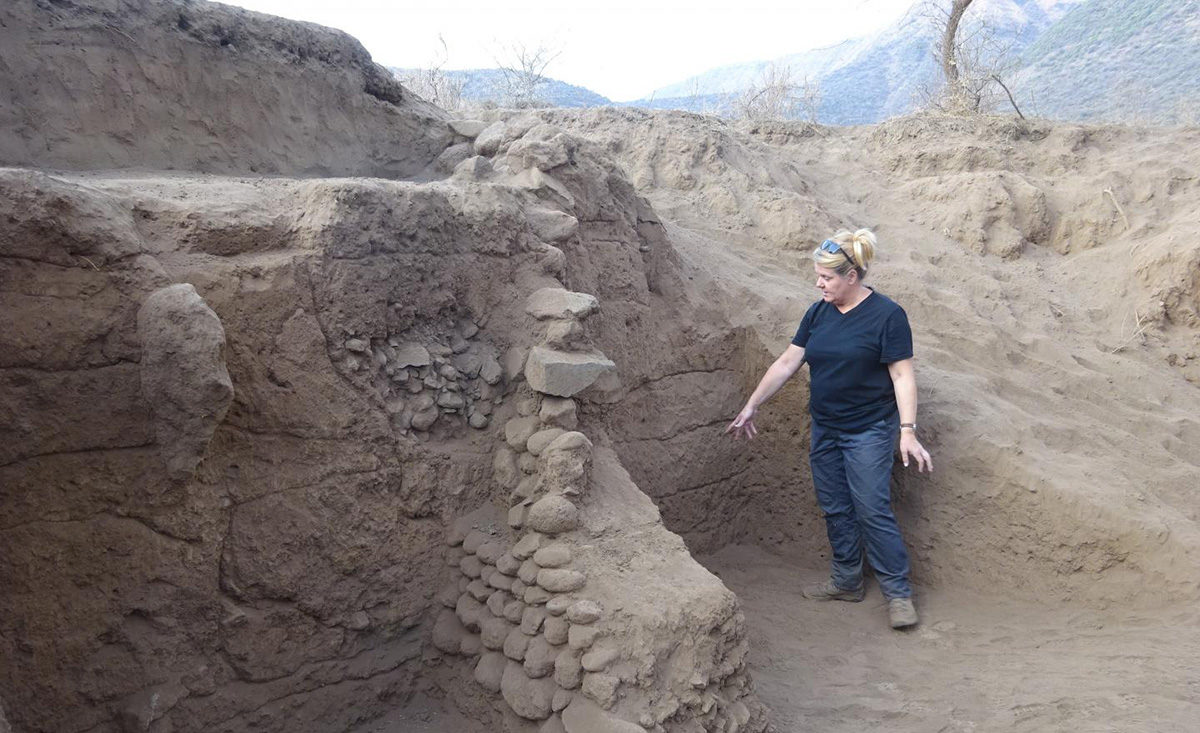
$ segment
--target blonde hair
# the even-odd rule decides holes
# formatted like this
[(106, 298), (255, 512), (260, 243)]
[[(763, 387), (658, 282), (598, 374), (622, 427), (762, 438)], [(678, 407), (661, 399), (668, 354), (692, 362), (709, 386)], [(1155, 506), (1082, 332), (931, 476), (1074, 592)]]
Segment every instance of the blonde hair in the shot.
[(841, 248), (839, 252), (827, 252), (819, 246), (813, 251), (812, 258), (818, 266), (834, 270), (839, 276), (846, 277), (853, 269), (858, 271), (860, 279), (866, 276), (870, 263), (875, 256), (876, 244), (876, 235), (866, 228), (851, 232), (843, 229), (829, 238)]

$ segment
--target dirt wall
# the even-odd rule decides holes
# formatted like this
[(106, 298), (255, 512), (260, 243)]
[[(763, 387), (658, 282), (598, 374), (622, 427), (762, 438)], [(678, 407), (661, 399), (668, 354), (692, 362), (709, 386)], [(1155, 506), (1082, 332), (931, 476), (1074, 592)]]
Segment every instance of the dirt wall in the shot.
[(350, 36), (328, 28), (275, 18), (216, 3), (154, 0), (106, 0), (83, 2), (16, 0), (0, 8), (0, 154), (0, 164), (76, 170), (131, 168), (297, 176), (366, 175), (392, 178), (413, 176), (431, 162), (453, 139), (442, 112), (409, 94)]

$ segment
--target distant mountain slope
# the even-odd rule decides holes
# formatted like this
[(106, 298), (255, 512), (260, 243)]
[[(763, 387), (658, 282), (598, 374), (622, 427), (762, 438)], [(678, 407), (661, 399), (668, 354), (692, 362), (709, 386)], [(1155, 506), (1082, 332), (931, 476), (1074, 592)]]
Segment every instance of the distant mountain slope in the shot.
[[(659, 108), (673, 107), (703, 111), (724, 111), (729, 106), (729, 97), (752, 85), (770, 63), (789, 68), (796, 82), (806, 78), (819, 84), (823, 95), (817, 118), (825, 124), (858, 124), (871, 123), (913, 110), (918, 104), (921, 90), (936, 84), (940, 76), (930, 50), (935, 36), (934, 25), (915, 8), (894, 24), (875, 35), (775, 59), (719, 68), (656, 91), (649, 98), (629, 104)], [(1081, 0), (977, 0), (968, 11), (968, 19), (984, 18), (992, 28), (997, 42), (1008, 45), (1019, 54)]]
[(1164, 2), (1152, 0), (1093, 0), (1078, 6), (1046, 30), (1024, 51), (1022, 69), (1013, 82), (1023, 96), (1032, 100), (1035, 113), (1059, 119), (1182, 122), (1196, 123), (1200, 117), (1200, 1), (1190, 0)]
[[(473, 70), (449, 70), (441, 72), (451, 79), (463, 81), (462, 98), (464, 102), (475, 103), (493, 102), (498, 105), (504, 105), (504, 75), (500, 69), (475, 69)], [(608, 106), (614, 104), (611, 100), (586, 88), (570, 84), (559, 80), (547, 78), (541, 90), (540, 97), (547, 106), (572, 108), (581, 107)], [(417, 69), (389, 68), (401, 80), (406, 74), (421, 71)]]
[[(1068, 120), (1196, 123), (1200, 118), (1200, 0), (975, 0), (967, 15), (968, 22), (985, 18), (997, 43), (1009, 46), (1013, 65), (1005, 78), (1025, 114)], [(548, 107), (632, 106), (659, 109), (681, 109), (710, 114), (734, 114), (738, 95), (761, 79), (769, 64), (789, 68), (795, 83), (807, 79), (821, 88), (818, 122), (835, 125), (870, 124), (918, 109), (941, 79), (931, 51), (937, 30), (915, 5), (907, 15), (877, 34), (783, 57), (717, 68), (659, 89), (643, 99), (618, 103), (585, 88), (549, 79), (541, 96)], [(504, 104), (502, 72), (496, 69), (445, 72), (448, 77), (462, 81), (464, 102)], [(400, 76), (407, 70), (393, 69)]]

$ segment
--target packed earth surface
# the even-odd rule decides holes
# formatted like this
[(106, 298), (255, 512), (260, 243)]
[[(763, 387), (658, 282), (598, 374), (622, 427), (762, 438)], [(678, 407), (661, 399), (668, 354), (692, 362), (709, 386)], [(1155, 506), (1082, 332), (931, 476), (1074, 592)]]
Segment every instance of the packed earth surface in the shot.
[[(1200, 258), (1200, 130), (1115, 127), (1004, 118), (906, 117), (867, 127), (833, 128), (796, 122), (740, 123), (686, 113), (631, 110), (488, 110), (462, 120), (411, 95), (344, 33), (210, 3), (178, 0), (16, 1), (0, 12), (0, 731), (304, 731), (406, 732), (1188, 730), (1200, 714)], [(881, 250), (867, 282), (905, 307), (914, 330), (922, 440), (935, 457), (932, 475), (895, 467), (893, 501), (911, 554), (920, 626), (892, 632), (876, 587), (858, 604), (808, 602), (798, 588), (824, 576), (827, 547), (808, 472), (807, 379), (803, 371), (760, 412), (758, 439), (739, 444), (722, 433), (815, 298), (810, 250), (835, 229), (872, 228)]]

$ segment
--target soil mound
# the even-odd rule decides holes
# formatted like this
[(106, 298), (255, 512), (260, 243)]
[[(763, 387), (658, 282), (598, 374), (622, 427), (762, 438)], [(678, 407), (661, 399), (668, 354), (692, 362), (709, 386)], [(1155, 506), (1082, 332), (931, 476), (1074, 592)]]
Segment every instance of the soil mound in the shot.
[(0, 164), (74, 170), (128, 168), (301, 176), (357, 175), (404, 177), (419, 172), (452, 140), (444, 113), (405, 91), (354, 39), (334, 29), (288, 21), (215, 3), (153, 0), (98, 0), (82, 3), (21, 0), (0, 7), (0, 127), (6, 132), (0, 143)]

